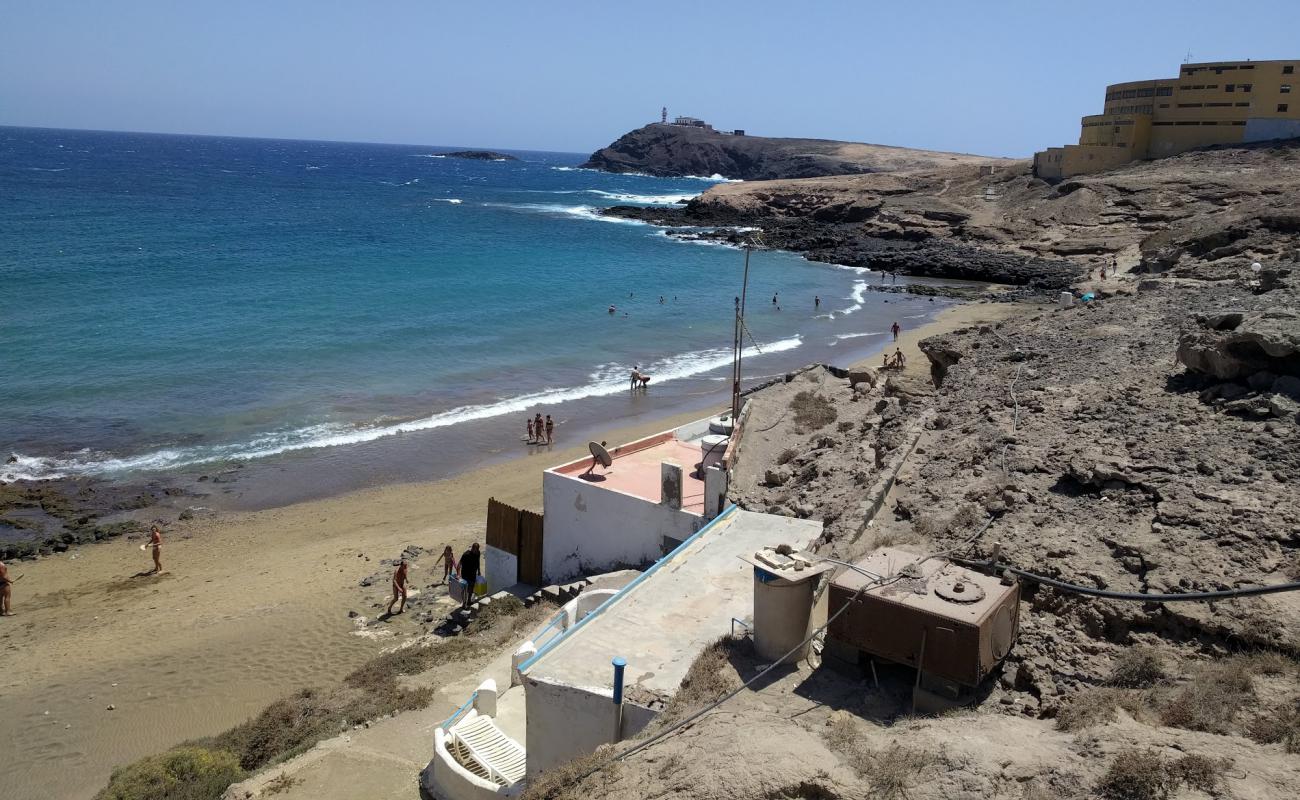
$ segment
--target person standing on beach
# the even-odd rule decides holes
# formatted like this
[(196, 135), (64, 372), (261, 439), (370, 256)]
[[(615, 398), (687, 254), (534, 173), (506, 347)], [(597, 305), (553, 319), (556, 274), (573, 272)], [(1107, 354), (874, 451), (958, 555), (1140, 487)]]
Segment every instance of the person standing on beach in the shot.
[(893, 336), (893, 340), (896, 342), (898, 339), (901, 328), (898, 322), (896, 321), (892, 324), (891, 329)]
[(820, 306), (820, 297), (815, 295), (814, 299), (815, 309), (815, 310), (819, 310)]
[(408, 566), (404, 557), (399, 563), (392, 577), (393, 596), (387, 610), (387, 614), (391, 616), (393, 612), (393, 606), (400, 599), (401, 603), (397, 614), (403, 613), (407, 597), (407, 582)]
[(553, 443), (553, 433), (555, 424), (550, 414), (546, 415), (545, 427), (546, 440), (548, 444)]
[(161, 563), (161, 555), (162, 539), (160, 527), (154, 524), (151, 529), (150, 539), (147, 546), (152, 552), (152, 557), (154, 564), (154, 569), (149, 574), (160, 574), (163, 570)]
[(532, 418), (528, 416), (526, 425), (527, 427), (527, 440), (531, 441), (535, 438), (534, 431), (534, 423)]
[(0, 560), (0, 616), (12, 616), (11, 605), (11, 587), (14, 581), (10, 579), (6, 565)]
[(474, 598), (474, 589), (480, 569), (480, 559), (479, 546), (476, 542), (471, 544), (470, 548), (462, 554), (459, 562), (461, 579), (466, 582), (462, 603), (462, 608), (468, 609)]
[[(456, 570), (456, 563), (451, 545), (446, 545), (441, 556), (437, 562), (435, 562), (435, 566), (440, 562), (444, 564), (444, 574), (443, 583), (448, 585), (452, 573)], [(530, 428), (531, 430), (532, 424), (530, 419)]]
[(535, 415), (533, 422), (534, 438), (535, 443), (540, 443), (543, 436), (543, 420), (542, 415), (540, 412)]

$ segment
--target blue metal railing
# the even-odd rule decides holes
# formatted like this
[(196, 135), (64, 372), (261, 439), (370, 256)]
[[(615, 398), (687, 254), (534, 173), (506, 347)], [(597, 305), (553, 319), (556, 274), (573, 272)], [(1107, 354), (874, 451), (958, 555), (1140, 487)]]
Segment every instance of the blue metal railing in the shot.
[(474, 703), (479, 692), (476, 690), (465, 703), (461, 706), (446, 720), (439, 726), (445, 731), (461, 717)]
[(570, 635), (598, 616), (649, 577), (661, 567), (707, 532), (716, 524), (731, 514), (737, 506), (731, 504), (714, 518), (685, 540), (677, 547), (657, 561), (628, 584), (580, 620), (558, 635), (553, 637), (531, 657), (518, 666), (520, 674), (526, 671), (548, 652)]
[[(567, 617), (567, 613), (562, 609), (551, 621), (546, 627), (539, 631), (534, 640), (534, 645), (540, 648), (544, 645), (539, 641), (544, 634), (553, 628)], [(565, 629), (559, 629), (552, 638), (553, 640), (557, 636), (563, 635)]]

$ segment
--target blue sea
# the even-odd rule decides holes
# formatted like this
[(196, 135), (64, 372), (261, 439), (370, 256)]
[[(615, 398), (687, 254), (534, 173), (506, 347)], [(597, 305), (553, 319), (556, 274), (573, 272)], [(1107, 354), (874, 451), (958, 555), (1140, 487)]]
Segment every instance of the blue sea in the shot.
[[(583, 154), (511, 151), (518, 161), (480, 162), (443, 156), (456, 148), (0, 128), (0, 364), (0, 459), (0, 480), (214, 471), (233, 462), (311, 464), (314, 486), (332, 483), (319, 473), (361, 472), (342, 484), (441, 476), (497, 456), (523, 453), (524, 415), (552, 413), (569, 445), (603, 424), (726, 401), (735, 297), (739, 293), (745, 253), (732, 247), (677, 241), (655, 226), (600, 217), (595, 210), (614, 204), (670, 204), (707, 190), (718, 177), (669, 179), (578, 170)], [(750, 382), (814, 361), (848, 362), (883, 346), (889, 323), (920, 324), (944, 303), (865, 291), (878, 273), (806, 261), (795, 254), (759, 251), (751, 259), (746, 376)], [(654, 378), (646, 395), (628, 393), (626, 376), (635, 365)]]

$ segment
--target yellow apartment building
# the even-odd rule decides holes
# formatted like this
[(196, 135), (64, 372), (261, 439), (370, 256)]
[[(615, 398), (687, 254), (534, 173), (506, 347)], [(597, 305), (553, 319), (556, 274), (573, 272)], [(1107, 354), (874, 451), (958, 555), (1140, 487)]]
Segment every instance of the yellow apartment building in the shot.
[(1034, 174), (1041, 178), (1054, 179), (1107, 170), (1131, 161), (1159, 158), (1204, 146), (1300, 137), (1300, 59), (1288, 61), (1241, 61), (1183, 64), (1177, 78), (1128, 82), (1107, 86), (1103, 113), (1083, 117), (1079, 143), (1040, 151), (1034, 155)]

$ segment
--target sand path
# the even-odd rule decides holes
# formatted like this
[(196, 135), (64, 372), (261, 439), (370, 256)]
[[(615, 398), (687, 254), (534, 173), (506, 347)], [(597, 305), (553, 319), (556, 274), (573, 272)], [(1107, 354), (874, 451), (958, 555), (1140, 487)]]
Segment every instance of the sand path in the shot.
[[(164, 575), (138, 575), (151, 567), (148, 554), (137, 549), (141, 540), (116, 540), (14, 567), (25, 578), (15, 586), (14, 617), (0, 619), (0, 782), (7, 800), (90, 797), (106, 783), (112, 768), (193, 737), (214, 734), (255, 714), (269, 702), (300, 687), (335, 682), (392, 639), (356, 636), (349, 609), (374, 617), (369, 605), (387, 594), (386, 584), (363, 589), (357, 584), (409, 543), (432, 549), (451, 542), (458, 551), (482, 534), (487, 497), (541, 510), (541, 469), (587, 454), (583, 445), (555, 448), (436, 483), (390, 486), (260, 512), (229, 514), (190, 523), (167, 534), (163, 551)], [(697, 412), (640, 423), (602, 436), (624, 442), (705, 415)], [(415, 619), (406, 615), (391, 624), (398, 633), (414, 633)], [(416, 586), (428, 585), (432, 576), (411, 574)]]

